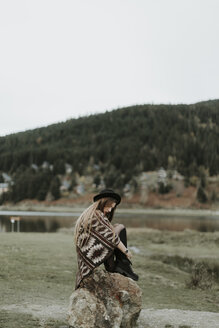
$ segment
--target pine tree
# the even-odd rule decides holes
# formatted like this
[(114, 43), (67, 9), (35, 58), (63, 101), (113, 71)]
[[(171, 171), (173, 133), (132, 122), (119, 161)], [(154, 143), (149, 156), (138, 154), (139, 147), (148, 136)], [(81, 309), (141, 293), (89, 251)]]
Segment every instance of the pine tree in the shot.
[(50, 187), (50, 191), (55, 200), (59, 199), (60, 197), (60, 182), (58, 177), (55, 177), (52, 181)]
[(200, 185), (197, 191), (197, 198), (200, 203), (206, 203), (207, 201), (207, 196), (205, 192), (203, 187)]

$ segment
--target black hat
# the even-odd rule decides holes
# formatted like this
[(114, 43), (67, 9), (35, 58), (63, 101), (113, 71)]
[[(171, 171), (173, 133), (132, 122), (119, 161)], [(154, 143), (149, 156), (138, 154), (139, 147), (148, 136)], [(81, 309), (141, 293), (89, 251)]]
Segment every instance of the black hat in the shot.
[(120, 195), (114, 192), (113, 190), (109, 189), (105, 189), (101, 191), (99, 191), (101, 192), (93, 197), (93, 201), (95, 202), (100, 199), (102, 198), (106, 198), (107, 197), (112, 198), (116, 200), (117, 206), (120, 203), (121, 199)]

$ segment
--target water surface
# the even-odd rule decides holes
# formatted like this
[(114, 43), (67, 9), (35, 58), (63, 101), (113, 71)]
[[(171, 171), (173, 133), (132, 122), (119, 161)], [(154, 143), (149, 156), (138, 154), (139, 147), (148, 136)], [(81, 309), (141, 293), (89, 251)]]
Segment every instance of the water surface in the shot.
[[(115, 223), (122, 223), (127, 227), (145, 227), (164, 230), (182, 231), (186, 229), (191, 229), (204, 232), (208, 232), (219, 231), (219, 217), (217, 212), (214, 214), (200, 214), (202, 213), (194, 214), (182, 213), (170, 210), (166, 211), (159, 210), (159, 211), (154, 210), (146, 211), (142, 210), (140, 211), (127, 210), (125, 211), (116, 211), (113, 221)], [(18, 211), (0, 211), (0, 232), (8, 232), (14, 230), (15, 232), (19, 228), (21, 232), (55, 232), (61, 228), (72, 228), (81, 212), (77, 211), (69, 212), (62, 212)], [(16, 220), (12, 226), (11, 219), (13, 217), (20, 217), (20, 228), (18, 225)]]

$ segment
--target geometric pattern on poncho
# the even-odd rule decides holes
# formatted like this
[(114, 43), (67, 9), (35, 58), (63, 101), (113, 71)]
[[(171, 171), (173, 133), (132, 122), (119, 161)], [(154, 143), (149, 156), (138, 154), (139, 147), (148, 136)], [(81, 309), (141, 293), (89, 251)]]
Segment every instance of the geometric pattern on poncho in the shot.
[(80, 287), (79, 286), (81, 281), (92, 272), (94, 268), (98, 266), (106, 260), (112, 253), (120, 241), (120, 240), (117, 234), (115, 234), (113, 227), (109, 221), (104, 215), (101, 211), (97, 210), (93, 217), (91, 226), (90, 233), (81, 229), (77, 242), (76, 248), (77, 252), (78, 266), (78, 271), (76, 279), (76, 288)]

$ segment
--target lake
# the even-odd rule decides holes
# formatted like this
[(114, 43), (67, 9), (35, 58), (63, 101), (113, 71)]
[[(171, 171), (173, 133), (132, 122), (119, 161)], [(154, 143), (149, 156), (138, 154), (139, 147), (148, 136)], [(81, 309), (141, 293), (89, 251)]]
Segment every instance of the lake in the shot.
[[(117, 210), (113, 220), (114, 223), (122, 223), (127, 227), (145, 227), (163, 230), (182, 231), (186, 229), (190, 229), (205, 232), (219, 231), (219, 212), (197, 210), (167, 210), (157, 209), (159, 210), (147, 209), (136, 210), (130, 209), (132, 210)], [(20, 231), (23, 232), (55, 232), (61, 228), (72, 228), (81, 212), (76, 210), (72, 212), (45, 212), (23, 211), (0, 211), (0, 232)], [(14, 218), (14, 223), (11, 223), (11, 218)], [(20, 218), (19, 222), (16, 218)]]

